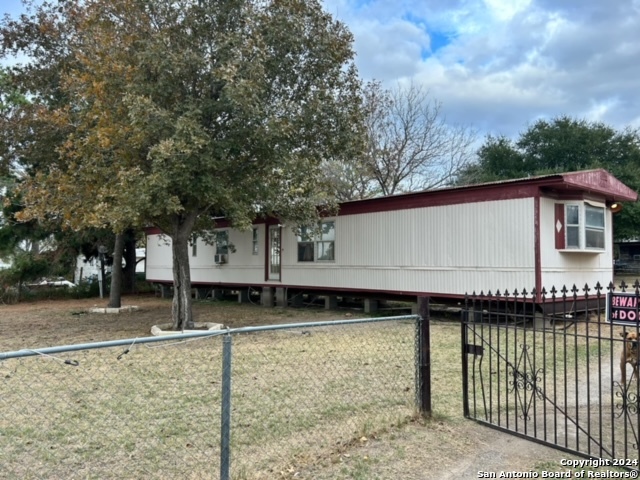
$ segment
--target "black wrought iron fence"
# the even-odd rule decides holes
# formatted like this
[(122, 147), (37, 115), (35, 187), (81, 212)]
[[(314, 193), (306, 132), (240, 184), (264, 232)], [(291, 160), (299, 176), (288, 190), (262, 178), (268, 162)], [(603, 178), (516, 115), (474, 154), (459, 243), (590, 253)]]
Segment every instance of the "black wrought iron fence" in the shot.
[(469, 295), (466, 300), (462, 323), (463, 365), (463, 388), (465, 416), (509, 432), (577, 454), (604, 459), (612, 464), (637, 469), (640, 458), (639, 381), (631, 376), (640, 359), (636, 340), (639, 334), (640, 283), (631, 284), (586, 286), (535, 291), (489, 292)]

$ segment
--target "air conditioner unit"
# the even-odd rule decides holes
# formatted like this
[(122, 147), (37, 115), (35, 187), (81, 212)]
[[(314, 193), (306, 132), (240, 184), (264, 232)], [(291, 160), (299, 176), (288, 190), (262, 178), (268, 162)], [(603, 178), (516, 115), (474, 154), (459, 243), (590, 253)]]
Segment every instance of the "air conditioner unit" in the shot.
[(227, 254), (215, 254), (214, 258), (214, 262), (217, 264), (226, 264), (227, 262)]

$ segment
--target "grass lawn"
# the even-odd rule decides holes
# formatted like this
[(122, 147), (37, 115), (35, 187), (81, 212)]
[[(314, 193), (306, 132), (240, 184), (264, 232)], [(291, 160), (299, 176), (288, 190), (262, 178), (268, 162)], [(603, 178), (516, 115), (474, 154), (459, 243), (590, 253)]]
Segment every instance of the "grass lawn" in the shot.
[[(458, 322), (433, 319), (431, 333), (432, 418), (424, 420), (415, 413), (415, 329), (409, 321), (344, 327), (325, 327), (233, 336), (232, 439), (232, 477), (238, 479), (269, 478), (348, 479), (417, 479), (477, 478), (478, 470), (560, 470), (560, 459), (576, 457), (487, 428), (463, 418), (460, 331)], [(219, 474), (221, 339), (217, 338), (93, 350), (0, 361), (0, 445), (4, 478), (99, 478), (216, 479)], [(100, 300), (51, 301), (0, 306), (0, 351), (148, 336), (152, 325), (169, 321), (171, 301), (150, 297), (125, 297), (124, 305), (139, 305), (140, 312), (112, 315), (85, 313)], [(266, 308), (225, 302), (197, 302), (194, 307), (197, 321), (222, 323), (231, 327), (354, 318), (362, 314), (343, 310)], [(580, 351), (575, 359), (579, 362), (595, 354)]]

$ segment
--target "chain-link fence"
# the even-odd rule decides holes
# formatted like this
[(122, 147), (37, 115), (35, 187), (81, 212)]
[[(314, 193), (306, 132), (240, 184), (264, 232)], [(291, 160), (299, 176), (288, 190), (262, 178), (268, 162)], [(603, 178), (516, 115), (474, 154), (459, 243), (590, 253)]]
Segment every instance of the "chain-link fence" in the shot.
[(216, 334), (202, 333), (0, 353), (0, 450), (3, 478), (20, 479), (96, 478), (213, 479), (230, 477), (235, 479), (295, 477), (299, 467), (330, 461), (356, 441), (406, 422), (416, 414), (417, 366), (419, 316), (397, 317), (234, 329)]

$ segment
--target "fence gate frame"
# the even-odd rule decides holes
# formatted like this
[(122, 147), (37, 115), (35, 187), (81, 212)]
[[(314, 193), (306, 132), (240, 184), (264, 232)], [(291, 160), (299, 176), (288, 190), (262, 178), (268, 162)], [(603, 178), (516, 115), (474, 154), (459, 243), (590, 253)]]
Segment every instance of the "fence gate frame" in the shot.
[[(467, 296), (461, 314), (461, 356), (464, 417), (489, 427), (581, 457), (626, 462), (622, 467), (637, 470), (640, 457), (640, 382), (630, 380), (633, 368), (627, 364), (627, 380), (623, 381), (620, 375), (620, 353), (625, 342), (620, 333), (635, 332), (639, 339), (638, 323), (623, 325), (606, 322), (610, 306), (605, 304), (617, 288), (612, 285), (606, 288), (598, 285), (592, 289), (588, 287), (545, 291), (538, 295), (534, 292), (482, 294)], [(623, 283), (619, 291), (636, 298), (632, 303), (636, 318), (640, 318), (640, 286), (637, 281), (633, 288)]]

